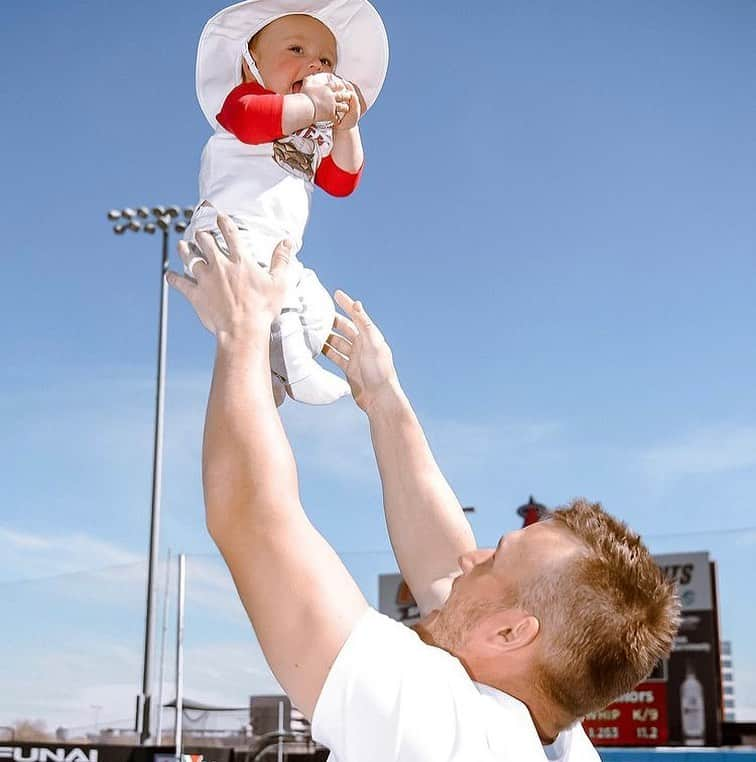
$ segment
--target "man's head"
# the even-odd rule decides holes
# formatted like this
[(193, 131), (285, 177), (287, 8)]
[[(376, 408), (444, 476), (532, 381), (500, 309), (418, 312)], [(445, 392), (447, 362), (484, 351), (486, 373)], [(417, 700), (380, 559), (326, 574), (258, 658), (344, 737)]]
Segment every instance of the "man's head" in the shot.
[(550, 519), (504, 536), (495, 550), (477, 550), (460, 558), (462, 573), (455, 581), (445, 607), (429, 618), (426, 627), (437, 644), (455, 654), (467, 665), (476, 679), (506, 686), (508, 681), (524, 682), (564, 714), (576, 718), (600, 708), (641, 681), (669, 651), (679, 624), (679, 605), (672, 584), (666, 580), (638, 536), (595, 504), (580, 500), (555, 512)]
[[(332, 73), (336, 68), (337, 45), (334, 35), (323, 23), (311, 16), (298, 14), (282, 17), (268, 24), (249, 41), (249, 52), (261, 75), (266, 88), (280, 94), (295, 93), (301, 91), (302, 81), (306, 76), (323, 72)], [(243, 68), (244, 81), (251, 81), (253, 77), (245, 62)]]

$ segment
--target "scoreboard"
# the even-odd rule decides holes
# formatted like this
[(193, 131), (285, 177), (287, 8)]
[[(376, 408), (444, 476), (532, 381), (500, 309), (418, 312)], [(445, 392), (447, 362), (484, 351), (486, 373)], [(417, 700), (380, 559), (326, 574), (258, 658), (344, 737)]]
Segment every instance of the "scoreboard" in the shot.
[(654, 559), (668, 577), (676, 581), (682, 605), (682, 623), (669, 658), (660, 663), (648, 679), (601, 711), (593, 713), (585, 718), (584, 727), (595, 746), (653, 746), (678, 745), (695, 747), (719, 745), (721, 738), (721, 682), (715, 576), (715, 568), (707, 553), (656, 555)]
[(662, 682), (644, 682), (605, 709), (588, 715), (584, 722), (584, 727), (590, 739), (595, 745), (608, 746), (658, 746), (667, 744), (669, 739), (667, 711), (667, 697), (666, 684)]

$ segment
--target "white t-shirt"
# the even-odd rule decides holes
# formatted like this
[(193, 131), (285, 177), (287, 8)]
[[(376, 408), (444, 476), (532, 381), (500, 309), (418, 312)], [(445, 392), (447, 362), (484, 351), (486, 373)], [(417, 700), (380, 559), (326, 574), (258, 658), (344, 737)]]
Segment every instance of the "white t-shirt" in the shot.
[(458, 660), (445, 651), (425, 644), (414, 631), (370, 608), (356, 626), (334, 662), (315, 708), (312, 724), (312, 738), (331, 749), (330, 762), (547, 762), (599, 762), (599, 757), (579, 723), (560, 733), (555, 743), (545, 747), (541, 744), (527, 707), (516, 699), (491, 687), (474, 683)]

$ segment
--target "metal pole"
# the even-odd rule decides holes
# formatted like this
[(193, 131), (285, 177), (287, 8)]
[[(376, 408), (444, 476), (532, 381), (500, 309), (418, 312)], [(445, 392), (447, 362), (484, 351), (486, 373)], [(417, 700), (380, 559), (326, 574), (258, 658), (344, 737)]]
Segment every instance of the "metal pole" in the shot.
[(179, 554), (178, 600), (177, 629), (176, 666), (176, 700), (175, 751), (176, 759), (180, 760), (182, 756), (182, 730), (183, 708), (183, 651), (184, 629), (185, 586), (186, 576), (186, 558), (184, 554)]
[(165, 661), (165, 652), (166, 638), (168, 627), (167, 614), (168, 616), (168, 600), (170, 581), (170, 572), (171, 552), (169, 548), (167, 555), (165, 581), (165, 587), (163, 599), (162, 627), (161, 632), (160, 668), (159, 673), (157, 725), (157, 744), (162, 746), (163, 717), (164, 685)]
[(168, 309), (168, 288), (165, 276), (169, 267), (168, 250), (169, 231), (164, 229), (162, 245), (160, 313), (159, 320), (157, 384), (153, 461), (153, 472), (150, 540), (147, 587), (147, 608), (145, 626), (145, 642), (141, 705), (140, 743), (145, 746), (151, 739), (151, 662), (154, 631), (155, 583), (159, 541), (163, 431), (164, 387)]
[(279, 700), (278, 707), (278, 727), (279, 735), (277, 751), (277, 762), (283, 762), (283, 742), (284, 720), (284, 702)]

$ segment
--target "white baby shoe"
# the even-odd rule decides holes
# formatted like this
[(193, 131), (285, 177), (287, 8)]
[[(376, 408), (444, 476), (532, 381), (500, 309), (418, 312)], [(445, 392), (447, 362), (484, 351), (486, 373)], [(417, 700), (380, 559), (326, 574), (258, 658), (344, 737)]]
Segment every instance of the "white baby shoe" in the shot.
[(301, 313), (293, 310), (285, 310), (274, 323), (271, 332), (271, 370), (286, 381), (286, 391), (292, 399), (308, 404), (317, 405), (329, 404), (350, 393), (349, 386), (345, 380), (321, 367), (316, 361), (305, 340), (305, 332), (301, 319)]
[(331, 297), (312, 270), (303, 268), (299, 279), (293, 291), (287, 295), (282, 313), (273, 325), (271, 333), (271, 369), (285, 380), (286, 391), (291, 398), (307, 404), (320, 405), (329, 404), (350, 393), (349, 385), (343, 378), (322, 368), (314, 358), (322, 352), (322, 348), (332, 330), (336, 312), (335, 306)]

